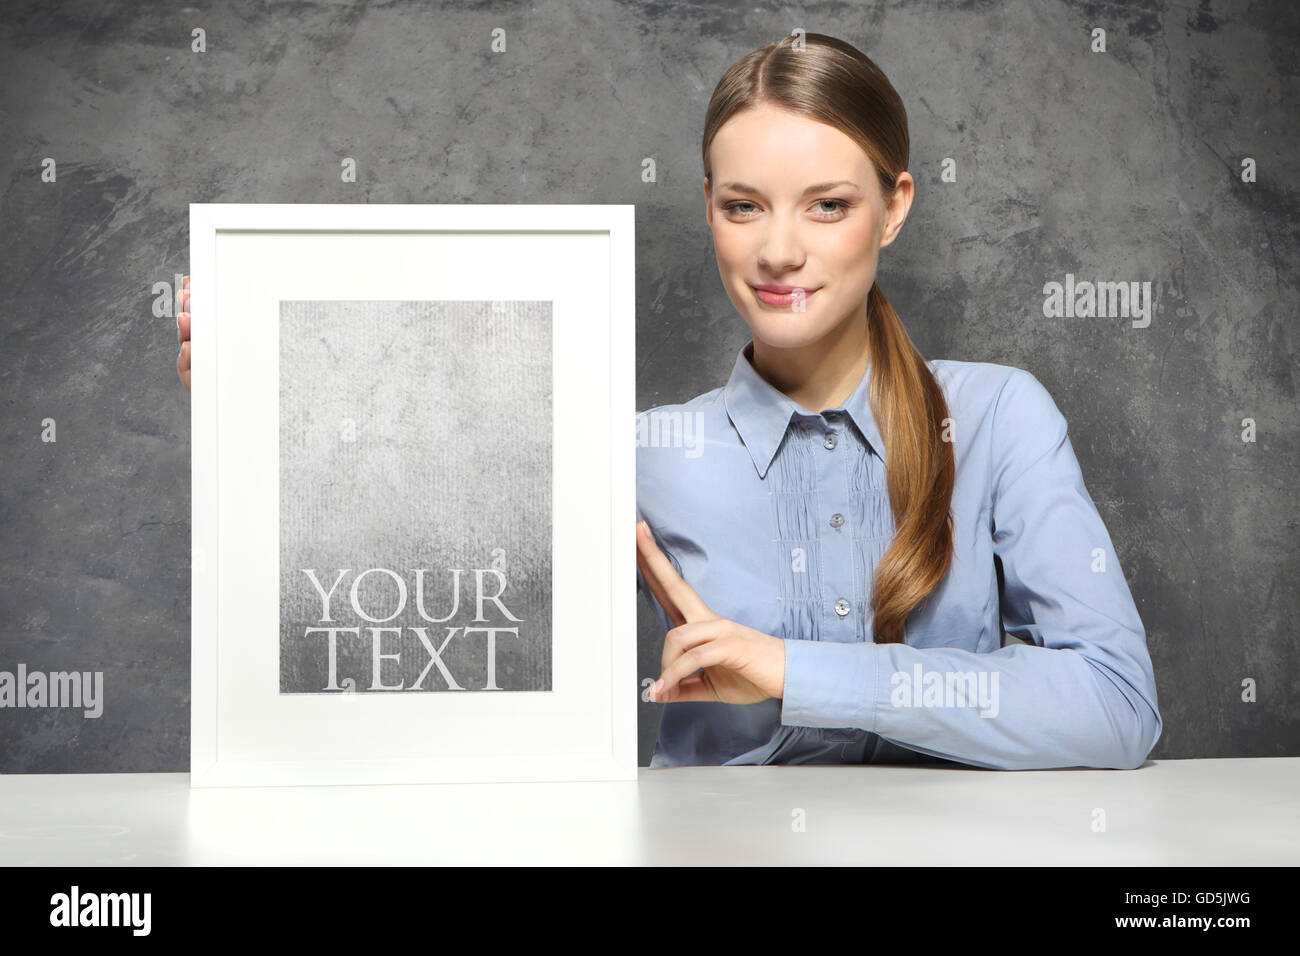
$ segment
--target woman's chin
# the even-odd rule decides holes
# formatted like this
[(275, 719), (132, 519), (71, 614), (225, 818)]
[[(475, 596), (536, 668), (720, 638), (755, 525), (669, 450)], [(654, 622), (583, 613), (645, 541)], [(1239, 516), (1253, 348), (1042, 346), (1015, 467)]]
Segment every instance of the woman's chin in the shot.
[(771, 348), (792, 349), (799, 348), (812, 344), (825, 336), (827, 330), (809, 322), (805, 314), (792, 313), (785, 315), (766, 315), (757, 321), (749, 321), (749, 325), (754, 339)]

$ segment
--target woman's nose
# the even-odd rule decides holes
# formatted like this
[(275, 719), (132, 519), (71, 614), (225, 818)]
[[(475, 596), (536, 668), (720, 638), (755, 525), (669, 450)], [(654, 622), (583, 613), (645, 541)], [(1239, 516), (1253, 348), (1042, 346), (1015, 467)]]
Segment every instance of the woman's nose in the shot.
[(803, 256), (800, 240), (796, 230), (791, 224), (774, 221), (768, 228), (759, 250), (760, 262), (774, 271), (789, 269), (800, 264)]

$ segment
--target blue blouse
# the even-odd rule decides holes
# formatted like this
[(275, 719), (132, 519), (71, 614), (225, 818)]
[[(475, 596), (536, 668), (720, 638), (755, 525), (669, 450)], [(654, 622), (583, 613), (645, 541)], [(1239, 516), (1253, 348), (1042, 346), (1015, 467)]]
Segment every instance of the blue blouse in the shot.
[[(752, 341), (739, 351), (728, 383), (681, 404), (662, 405), (638, 414), (637, 510), (676, 569), (717, 614), (785, 640), (785, 697), (748, 705), (684, 701), (664, 704), (651, 766), (794, 763), (954, 762), (992, 769), (1080, 767), (1132, 769), (1141, 766), (1163, 730), (1145, 632), (1107, 531), (1086, 488), (1061, 414), (1047, 390), (1029, 372), (998, 364), (941, 360), (928, 362), (948, 400), (956, 472), (952, 504), (955, 553), (949, 573), (907, 619), (904, 644), (875, 644), (868, 605), (872, 576), (895, 531), (886, 485), (885, 447), (868, 401), (869, 370), (842, 406), (813, 414), (759, 377), (752, 365)], [(672, 625), (637, 569), (637, 584), (666, 632)]]

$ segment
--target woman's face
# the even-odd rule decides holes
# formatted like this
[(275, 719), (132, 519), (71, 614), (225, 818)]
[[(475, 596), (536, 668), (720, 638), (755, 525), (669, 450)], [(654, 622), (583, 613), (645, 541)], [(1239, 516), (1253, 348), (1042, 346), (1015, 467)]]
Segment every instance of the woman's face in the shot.
[[(714, 189), (711, 197), (705, 180), (707, 216), (712, 231), (720, 276), (729, 296), (757, 339), (774, 348), (797, 348), (815, 343), (844, 323), (865, 318), (866, 299), (875, 278), (879, 249), (893, 241), (910, 207), (913, 184), (907, 172), (900, 173), (896, 194), (886, 203), (871, 159), (852, 139), (835, 128), (774, 106), (764, 105), (738, 112), (719, 129), (709, 149)], [(778, 287), (775, 291), (761, 291), (765, 285)]]

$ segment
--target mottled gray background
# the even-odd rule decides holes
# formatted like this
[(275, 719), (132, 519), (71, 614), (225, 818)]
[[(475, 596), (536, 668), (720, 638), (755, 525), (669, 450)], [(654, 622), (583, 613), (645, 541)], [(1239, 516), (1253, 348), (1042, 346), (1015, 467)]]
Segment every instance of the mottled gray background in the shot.
[[(636, 203), (638, 409), (687, 398), (723, 383), (747, 332), (719, 283), (703, 206), (699, 151), (705, 103), (726, 66), (798, 26), (845, 37), (879, 62), (909, 108), (917, 196), (907, 227), (882, 257), (880, 281), (924, 355), (1009, 364), (1031, 370), (1054, 395), (1147, 627), (1165, 727), (1154, 758), (1300, 755), (1297, 523), (1297, 54), (1300, 8), (1290, 2), (1016, 2), (690, 3), (230, 3), (201, 8), (122, 0), (81, 4), (10, 0), (0, 13), (0, 425), (4, 447), (0, 503), (0, 666), (106, 670), (104, 717), (47, 711), (0, 711), (0, 768), (9, 771), (188, 770), (190, 485), (188, 400), (175, 375), (173, 319), (152, 315), (153, 284), (188, 270), (188, 202), (479, 202)], [(1146, 330), (1115, 319), (1044, 320), (1041, 287), (1066, 275), (1153, 281), (1157, 311)], [(641, 599), (639, 678), (657, 677), (661, 634)], [(648, 763), (659, 708), (641, 703), (641, 760)], [(1107, 53), (1089, 52), (1091, 28), (1107, 29)], [(40, 182), (40, 161), (58, 160), (58, 183)], [(342, 158), (358, 160), (358, 182), (340, 182)], [(1241, 158), (1257, 160), (1258, 182), (1240, 182)], [(958, 182), (939, 181), (943, 158), (958, 160)], [(193, 28), (206, 29), (208, 53), (189, 52)], [(1258, 703), (1239, 701), (1245, 677), (1258, 680)], [(1240, 442), (1242, 418), (1258, 422), (1258, 442)], [(44, 418), (58, 421), (58, 443), (39, 440)], [(506, 31), (507, 52), (490, 51), (496, 28)], [(655, 159), (655, 181), (642, 181), (644, 158)]]
[[(314, 628), (360, 628), (355, 634), (336, 634), (334, 686), (366, 693), (376, 684), (373, 627), (402, 629), (380, 632), (379, 654), (399, 657), (381, 661), (375, 693), (400, 686), (417, 692), (472, 691), (546, 691), (552, 689), (552, 499), (553, 389), (551, 302), (542, 301), (282, 301), (279, 334), (280, 684), (281, 693), (330, 693), (329, 634)], [(451, 676), (443, 675), (420, 638), (419, 627)], [(354, 582), (358, 607), (377, 624), (358, 614), (351, 603)], [(515, 628), (517, 633), (498, 631), (491, 640), (484, 628)], [(313, 569), (320, 590), (302, 570)]]

